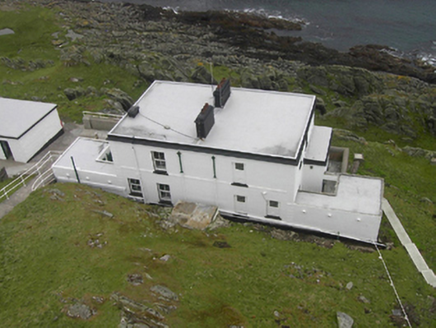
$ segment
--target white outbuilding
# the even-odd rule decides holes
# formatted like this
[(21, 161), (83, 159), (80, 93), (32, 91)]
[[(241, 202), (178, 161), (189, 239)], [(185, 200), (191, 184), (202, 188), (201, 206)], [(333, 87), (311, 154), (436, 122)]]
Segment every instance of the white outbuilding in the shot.
[(381, 179), (329, 172), (332, 128), (314, 126), (315, 96), (302, 94), (238, 88), (230, 88), (229, 80), (223, 80), (218, 87), (209, 85), (162, 81), (155, 81), (109, 133), (107, 140), (77, 139), (52, 167), (58, 182), (81, 182), (143, 202), (174, 206), (179, 200), (217, 206), (222, 214), (238, 218), (282, 225), (370, 242), (376, 242), (382, 214), (383, 183)]
[(0, 159), (4, 160), (9, 159), (25, 163), (29, 161), (34, 156), (46, 145), (56, 138), (57, 136), (63, 132), (62, 124), (59, 117), (56, 104), (12, 99), (0, 97)]

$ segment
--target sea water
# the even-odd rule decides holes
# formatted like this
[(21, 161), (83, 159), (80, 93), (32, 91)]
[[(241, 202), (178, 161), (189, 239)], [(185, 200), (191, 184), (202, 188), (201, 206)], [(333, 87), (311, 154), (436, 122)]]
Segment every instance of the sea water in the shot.
[(167, 7), (177, 10), (203, 11), (212, 10), (230, 10), (250, 12), (269, 17), (279, 17), (290, 20), (305, 22), (302, 31), (286, 32), (281, 35), (301, 36), (305, 41), (318, 42), (328, 47), (347, 52), (350, 47), (357, 45), (375, 44), (388, 46), (396, 50), (396, 54), (402, 56), (422, 59), (436, 66), (436, 0), (291, 0), (242, 0), (238, 1), (230, 0), (106, 0), (106, 2), (125, 2), (149, 4), (154, 6)]

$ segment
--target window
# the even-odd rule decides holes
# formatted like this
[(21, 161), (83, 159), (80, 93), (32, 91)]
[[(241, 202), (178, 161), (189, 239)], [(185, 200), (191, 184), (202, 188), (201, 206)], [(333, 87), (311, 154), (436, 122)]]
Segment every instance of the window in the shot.
[(135, 196), (141, 197), (143, 196), (141, 187), (141, 183), (139, 179), (133, 179), (129, 178), (128, 180), (130, 192), (130, 195)]
[(166, 168), (165, 155), (163, 152), (157, 152), (153, 151), (152, 153), (152, 157), (155, 171), (166, 172)]
[(271, 200), (269, 202), (269, 206), (271, 207), (278, 208), (279, 206), (279, 202)]
[(107, 162), (113, 162), (113, 157), (110, 148), (109, 144), (102, 144), (99, 148), (99, 154), (96, 160), (98, 161)]
[(245, 203), (246, 199), (246, 197), (244, 196), (237, 195), (236, 198), (237, 202), (244, 203)]
[(170, 203), (171, 201), (170, 186), (165, 184), (157, 184), (159, 199), (162, 202)]
[(233, 163), (235, 164), (235, 168), (236, 170), (240, 170), (243, 171), (244, 169), (244, 164), (242, 163)]

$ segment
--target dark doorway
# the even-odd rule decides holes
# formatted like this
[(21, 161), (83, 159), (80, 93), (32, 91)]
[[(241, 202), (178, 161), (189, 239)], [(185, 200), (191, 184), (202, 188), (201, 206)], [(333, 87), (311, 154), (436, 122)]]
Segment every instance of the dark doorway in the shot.
[(0, 139), (0, 145), (2, 149), (4, 154), (5, 154), (6, 159), (13, 159), (12, 151), (11, 150), (7, 141), (1, 141)]

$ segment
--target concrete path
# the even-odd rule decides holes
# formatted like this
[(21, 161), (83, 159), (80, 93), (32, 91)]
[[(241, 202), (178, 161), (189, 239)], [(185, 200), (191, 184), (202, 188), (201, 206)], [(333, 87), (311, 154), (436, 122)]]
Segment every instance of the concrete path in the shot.
[[(9, 177), (14, 177), (23, 173), (34, 165), (49, 151), (60, 151), (62, 152), (68, 148), (77, 137), (88, 137), (93, 138), (106, 139), (107, 135), (107, 131), (100, 131), (89, 129), (84, 129), (83, 125), (80, 125), (72, 123), (68, 123), (64, 125), (64, 133), (41, 152), (34, 157), (29, 163), (21, 163), (10, 160), (0, 160), (0, 168), (4, 166)], [(34, 181), (35, 180), (30, 180), (25, 183), (28, 186), (20, 188), (6, 200), (0, 202), (0, 220), (17, 205), (26, 199), (30, 194), (32, 192), (31, 187)]]
[(32, 191), (32, 185), (34, 181), (34, 179), (30, 180), (27, 180), (25, 188), (24, 186), (20, 188), (13, 194), (7, 199), (1, 202), (0, 205), (0, 219), (1, 219), (7, 214), (17, 205), (23, 201), (29, 196)]
[(393, 209), (387, 200), (384, 197), (382, 203), (382, 208), (391, 225), (396, 233), (400, 241), (405, 248), (413, 262), (418, 270), (423, 276), (426, 282), (432, 286), (432, 287), (436, 287), (436, 276), (432, 270), (428, 266), (415, 244), (411, 240), (395, 213)]

